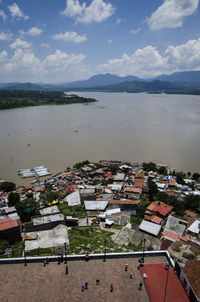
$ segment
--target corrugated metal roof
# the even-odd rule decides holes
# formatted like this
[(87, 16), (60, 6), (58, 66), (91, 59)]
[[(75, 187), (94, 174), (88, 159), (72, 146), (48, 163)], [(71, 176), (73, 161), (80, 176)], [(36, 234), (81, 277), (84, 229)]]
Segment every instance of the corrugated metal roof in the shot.
[(141, 230), (154, 235), (157, 236), (158, 236), (159, 232), (160, 232), (161, 226), (151, 222), (143, 220), (140, 225), (139, 228)]
[(109, 200), (109, 204), (117, 204), (121, 205), (119, 204), (124, 205), (137, 205), (140, 203), (138, 201), (134, 200)]
[(86, 211), (87, 210), (104, 210), (106, 207), (108, 203), (108, 201), (101, 201), (103, 200), (99, 201), (95, 200), (96, 201), (84, 201)]

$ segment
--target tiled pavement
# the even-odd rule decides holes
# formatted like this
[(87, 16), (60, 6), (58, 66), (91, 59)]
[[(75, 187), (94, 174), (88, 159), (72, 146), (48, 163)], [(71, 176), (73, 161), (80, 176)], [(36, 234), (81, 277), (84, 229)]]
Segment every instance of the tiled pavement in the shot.
[[(51, 263), (44, 268), (42, 263), (32, 263), (25, 266), (22, 264), (6, 264), (0, 265), (0, 301), (3, 302), (67, 302), (122, 302), (149, 302), (144, 287), (139, 292), (138, 285), (141, 280), (140, 273), (138, 269), (138, 258), (124, 258), (120, 259), (107, 259), (105, 263), (101, 260), (90, 260), (89, 262), (81, 261), (72, 261), (68, 262), (69, 274), (65, 275), (65, 263), (59, 265), (55, 262)], [(146, 257), (144, 263), (165, 263), (166, 257)], [(88, 281), (88, 290), (81, 292), (81, 283)], [(110, 293), (110, 284), (113, 283), (114, 291)], [(126, 263), (128, 263), (128, 273), (124, 268)], [(100, 281), (99, 285), (95, 285), (98, 278)], [(130, 280), (130, 271), (134, 276)]]

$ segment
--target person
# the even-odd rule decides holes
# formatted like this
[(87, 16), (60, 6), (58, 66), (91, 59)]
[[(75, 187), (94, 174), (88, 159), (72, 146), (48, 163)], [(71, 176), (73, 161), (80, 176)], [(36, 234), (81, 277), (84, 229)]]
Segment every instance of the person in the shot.
[(165, 265), (165, 270), (169, 270), (169, 262), (167, 261)]
[(146, 273), (143, 273), (143, 277), (145, 280), (148, 276)]
[(85, 289), (88, 289), (88, 282), (85, 282)]
[(140, 281), (139, 286), (139, 290), (142, 290), (142, 285), (143, 285), (142, 281)]
[(63, 261), (63, 253), (61, 253), (60, 260), (62, 264)]
[(110, 292), (113, 292), (113, 284), (111, 282), (110, 288)]
[(125, 271), (128, 271), (128, 264), (126, 264), (125, 267)]
[(46, 264), (46, 260), (43, 261), (43, 265), (45, 268)]
[(68, 266), (67, 264), (65, 270), (66, 268), (66, 274), (68, 274)]
[(85, 288), (85, 284), (83, 282), (81, 285), (81, 289), (83, 292)]
[(46, 257), (46, 264), (49, 264), (49, 259), (50, 258)]
[(60, 257), (58, 257), (58, 263), (56, 264), (60, 265)]
[(130, 273), (130, 279), (132, 279), (132, 273)]

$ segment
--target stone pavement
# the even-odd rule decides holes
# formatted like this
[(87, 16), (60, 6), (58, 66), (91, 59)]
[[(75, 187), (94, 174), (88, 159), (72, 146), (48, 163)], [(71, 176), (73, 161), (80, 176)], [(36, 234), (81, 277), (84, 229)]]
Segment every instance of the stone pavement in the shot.
[[(141, 280), (141, 276), (138, 268), (138, 258), (118, 258), (114, 259), (107, 259), (105, 263), (101, 260), (90, 260), (89, 262), (81, 261), (68, 261), (69, 274), (65, 275), (65, 263), (58, 265), (57, 262), (53, 262), (43, 267), (43, 263), (28, 263), (26, 267), (22, 264), (6, 264), (0, 265), (1, 278), (0, 283), (0, 301), (3, 302), (67, 302), (125, 302), (149, 302), (143, 285), (142, 291), (138, 291), (138, 285)], [(145, 263), (165, 263), (167, 258), (158, 256), (159, 257), (145, 257)], [(81, 290), (81, 283), (88, 281), (88, 289), (83, 292)], [(110, 293), (110, 284), (113, 283), (114, 291)], [(128, 272), (125, 272), (125, 264), (128, 263)], [(95, 285), (98, 278), (100, 281), (99, 285)], [(131, 272), (134, 278), (130, 279)]]

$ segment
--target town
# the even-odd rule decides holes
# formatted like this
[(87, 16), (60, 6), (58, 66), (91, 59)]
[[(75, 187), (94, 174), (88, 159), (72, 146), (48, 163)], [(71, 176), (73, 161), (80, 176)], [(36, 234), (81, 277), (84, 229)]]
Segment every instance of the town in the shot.
[(103, 160), (97, 163), (85, 161), (75, 164), (72, 168), (68, 167), (65, 171), (45, 180), (18, 187), (13, 183), (8, 181), (1, 181), (0, 186), (0, 252), (1, 258), (42, 256), (49, 257), (53, 256), (84, 255), (89, 258), (91, 254), (126, 253), (140, 251), (168, 251), (171, 257), (185, 273), (193, 289), (199, 295), (198, 285), (200, 281), (198, 276), (192, 276), (195, 272), (191, 269), (193, 261), (199, 271), (200, 267), (200, 173), (169, 171), (168, 165), (151, 163), (142, 163), (144, 164)]

